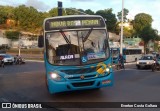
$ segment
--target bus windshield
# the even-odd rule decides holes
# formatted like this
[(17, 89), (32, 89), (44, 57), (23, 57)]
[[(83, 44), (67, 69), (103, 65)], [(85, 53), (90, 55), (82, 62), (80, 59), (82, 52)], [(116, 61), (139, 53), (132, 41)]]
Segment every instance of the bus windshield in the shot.
[(81, 65), (94, 63), (99, 62), (106, 60), (109, 56), (109, 48), (107, 39), (106, 34), (106, 30), (102, 29), (104, 30), (87, 29), (89, 30), (78, 30), (72, 31), (74, 30), (68, 31), (64, 31), (50, 32), (46, 33), (46, 41), (47, 57), (50, 64), (57, 65)]

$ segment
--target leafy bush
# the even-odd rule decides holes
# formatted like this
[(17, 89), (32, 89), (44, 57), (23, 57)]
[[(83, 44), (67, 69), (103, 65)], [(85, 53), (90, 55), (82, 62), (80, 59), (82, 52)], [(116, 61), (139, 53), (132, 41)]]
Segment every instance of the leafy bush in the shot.
[(8, 39), (14, 40), (18, 40), (20, 32), (18, 31), (5, 31), (5, 34)]

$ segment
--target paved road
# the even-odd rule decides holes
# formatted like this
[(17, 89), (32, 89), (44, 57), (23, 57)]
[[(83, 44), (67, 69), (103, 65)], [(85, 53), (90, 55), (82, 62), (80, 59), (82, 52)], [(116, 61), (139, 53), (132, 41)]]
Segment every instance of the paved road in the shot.
[[(45, 76), (44, 63), (41, 63), (29, 62), (23, 65), (17, 65), (11, 66), (9, 65), (4, 68), (0, 68), (0, 101), (5, 102), (3, 101), (13, 102), (11, 101), (18, 102), (159, 102), (160, 100), (160, 86), (159, 88), (160, 82), (160, 72), (151, 72), (151, 70), (137, 70), (135, 66), (136, 65), (132, 65), (126, 66), (126, 70), (115, 71), (114, 75), (115, 81), (114, 86), (112, 87), (101, 88), (100, 90), (93, 90), (81, 91), (67, 92), (54, 95), (49, 94), (45, 85), (44, 78)], [(105, 110), (110, 111), (114, 110), (119, 111), (119, 110), (124, 111), (128, 111), (128, 109), (101, 109), (103, 108), (99, 109), (94, 109), (94, 111), (102, 110), (107, 111)], [(82, 108), (74, 109), (62, 109), (61, 107), (61, 110), (75, 111), (76, 110), (84, 110), (89, 111), (92, 109), (80, 109)], [(129, 109), (129, 110), (133, 111), (137, 111), (139, 109)], [(146, 111), (146, 109), (140, 109), (140, 111)], [(158, 108), (153, 110), (158, 111)], [(45, 103), (49, 106), (51, 104)], [(154, 109), (150, 109), (151, 111)]]

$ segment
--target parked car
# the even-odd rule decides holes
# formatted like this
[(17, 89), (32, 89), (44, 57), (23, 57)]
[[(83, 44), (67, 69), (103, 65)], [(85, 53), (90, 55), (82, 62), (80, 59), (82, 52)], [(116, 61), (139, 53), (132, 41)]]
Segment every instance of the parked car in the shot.
[(14, 57), (8, 54), (0, 54), (0, 57), (1, 55), (4, 59), (2, 60), (4, 60), (4, 64), (13, 64), (14, 62)]
[(154, 59), (153, 55), (145, 55), (143, 56), (142, 57), (142, 58), (138, 60), (136, 64), (137, 68), (137, 69), (144, 68), (151, 68), (152, 64), (154, 63)]

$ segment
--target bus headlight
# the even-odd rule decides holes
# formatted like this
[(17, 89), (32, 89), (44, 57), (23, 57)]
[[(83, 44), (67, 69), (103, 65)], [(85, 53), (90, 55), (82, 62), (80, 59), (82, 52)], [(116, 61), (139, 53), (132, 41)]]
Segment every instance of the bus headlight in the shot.
[(106, 72), (108, 72), (109, 74), (110, 70), (109, 68), (108, 68), (106, 68)]
[(138, 60), (137, 63), (138, 64), (139, 64)]
[(50, 76), (53, 80), (57, 81), (61, 81), (62, 79), (62, 78), (59, 74), (52, 72), (50, 72)]

